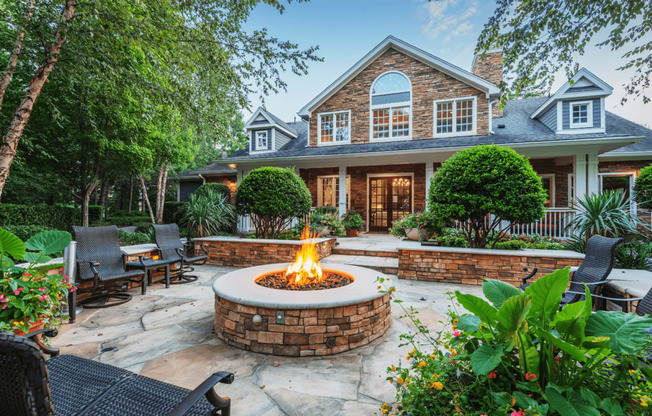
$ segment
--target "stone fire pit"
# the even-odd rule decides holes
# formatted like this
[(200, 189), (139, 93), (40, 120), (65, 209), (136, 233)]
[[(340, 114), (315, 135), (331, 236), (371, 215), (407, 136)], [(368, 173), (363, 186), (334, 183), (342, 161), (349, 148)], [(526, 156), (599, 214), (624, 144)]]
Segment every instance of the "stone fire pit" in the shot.
[(387, 276), (373, 270), (349, 265), (323, 263), (323, 269), (352, 277), (353, 282), (345, 286), (330, 289), (298, 291), (268, 288), (254, 283), (258, 277), (286, 270), (288, 263), (279, 263), (241, 269), (224, 275), (212, 284), (215, 295), (215, 329), (217, 336), (228, 344), (248, 351), (287, 356), (307, 356), (336, 354), (364, 345), (383, 335), (391, 323), (389, 294), (378, 294), (376, 278)]

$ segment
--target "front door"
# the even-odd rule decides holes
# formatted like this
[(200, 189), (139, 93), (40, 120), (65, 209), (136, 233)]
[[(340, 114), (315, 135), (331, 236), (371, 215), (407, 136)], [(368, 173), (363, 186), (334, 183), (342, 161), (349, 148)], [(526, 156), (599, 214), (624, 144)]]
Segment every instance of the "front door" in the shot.
[(369, 231), (387, 231), (392, 225), (394, 221), (412, 212), (412, 178), (408, 176), (396, 176), (392, 177), (369, 177)]

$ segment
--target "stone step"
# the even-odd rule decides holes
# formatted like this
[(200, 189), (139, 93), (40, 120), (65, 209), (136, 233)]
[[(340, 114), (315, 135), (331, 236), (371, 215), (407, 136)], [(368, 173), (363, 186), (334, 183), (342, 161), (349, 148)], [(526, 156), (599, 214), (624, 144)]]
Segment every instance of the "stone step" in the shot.
[(360, 256), (380, 257), (393, 258), (398, 258), (398, 251), (381, 250), (359, 249), (345, 248), (335, 246), (332, 251), (332, 254), (337, 255)]
[(386, 274), (398, 274), (398, 258), (374, 256), (356, 255), (351, 255), (333, 254), (324, 258), (322, 261), (326, 267), (328, 263), (338, 263), (364, 267), (379, 271)]

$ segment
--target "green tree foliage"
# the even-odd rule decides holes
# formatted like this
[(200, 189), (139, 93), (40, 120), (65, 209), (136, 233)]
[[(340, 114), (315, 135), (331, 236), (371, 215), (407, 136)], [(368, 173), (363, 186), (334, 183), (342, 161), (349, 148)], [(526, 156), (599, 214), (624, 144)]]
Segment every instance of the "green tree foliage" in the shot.
[[(244, 139), (240, 109), (248, 105), (247, 97), (256, 91), (262, 95), (284, 89), (283, 70), (305, 75), (308, 62), (318, 59), (315, 47), (300, 49), (296, 44), (273, 37), (264, 30), (245, 31), (244, 24), (252, 10), (263, 2), (282, 13), (286, 3), (278, 1), (240, 0), (234, 2), (151, 0), (140, 2), (79, 0), (74, 16), (67, 26), (67, 36), (54, 70), (42, 90), (17, 151), (16, 179), (10, 176), (7, 193), (13, 198), (20, 198), (35, 178), (46, 177), (50, 191), (34, 195), (46, 202), (79, 202), (85, 207), (94, 194), (108, 199), (112, 185), (130, 181), (134, 176), (155, 177), (157, 217), (161, 220), (167, 176), (191, 166), (196, 151), (213, 158), (218, 148), (230, 150), (240, 147)], [(53, 28), (60, 19), (62, 0), (38, 1), (23, 41), (20, 58), (0, 111), (0, 127), (9, 125), (37, 66), (43, 61)], [(10, 51), (29, 0), (0, 3), (0, 49)], [(0, 68), (6, 64), (7, 54), (0, 54)]]
[(312, 203), (311, 194), (303, 180), (290, 168), (262, 167), (251, 171), (240, 183), (237, 189), (235, 203), (237, 209), (240, 214), (249, 215), (254, 225), (257, 238), (276, 238), (284, 229), (289, 227), (290, 220), (296, 217), (300, 217), (309, 213)]
[(548, 90), (553, 83), (556, 72), (562, 69), (569, 80), (579, 68), (578, 60), (584, 53), (587, 46), (594, 45), (623, 53), (623, 64), (618, 70), (634, 69), (635, 73), (626, 86), (627, 95), (641, 96), (646, 104), (651, 99), (648, 92), (652, 70), (652, 39), (650, 35), (652, 27), (652, 2), (637, 0), (597, 0), (585, 1), (563, 0), (536, 1), (498, 0), (494, 14), (486, 24), (478, 40), (476, 52), (482, 53), (496, 46), (504, 48), (504, 68), (508, 77), (502, 85), (505, 97), (511, 94), (521, 96), (534, 87), (541, 86)]
[[(463, 234), (471, 247), (484, 248), (487, 243), (487, 237), (492, 232), (505, 230), (517, 223), (528, 224), (543, 217), (546, 195), (539, 178), (527, 160), (512, 149), (494, 145), (484, 145), (470, 148), (456, 154), (446, 161), (437, 171), (432, 180), (428, 196), (429, 208), (437, 218), (459, 221), (463, 228)], [(507, 221), (507, 227), (502, 227), (502, 221)]]
[(198, 196), (207, 196), (211, 190), (217, 194), (222, 195), (228, 202), (231, 198), (231, 192), (230, 188), (226, 185), (221, 183), (207, 183), (202, 185), (192, 193)]
[(641, 170), (635, 181), (634, 186), (635, 198), (640, 207), (648, 209), (652, 209), (652, 165), (649, 165)]

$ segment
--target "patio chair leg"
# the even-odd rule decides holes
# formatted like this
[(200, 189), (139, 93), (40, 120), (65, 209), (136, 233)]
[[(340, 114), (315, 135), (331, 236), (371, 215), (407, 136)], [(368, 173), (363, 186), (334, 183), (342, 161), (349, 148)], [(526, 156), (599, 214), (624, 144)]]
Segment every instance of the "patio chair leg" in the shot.
[[(84, 307), (90, 309), (94, 309), (105, 308), (115, 306), (129, 302), (132, 298), (132, 295), (127, 293), (107, 293), (103, 294), (95, 295), (81, 301), (80, 304)], [(110, 302), (111, 298), (117, 299), (115, 301), (111, 301)]]
[(76, 295), (76, 291), (74, 291), (69, 293), (68, 298), (68, 306), (69, 323), (75, 323), (76, 319), (76, 312), (77, 306)]
[(168, 288), (170, 287), (170, 266), (169, 264), (165, 266), (165, 287)]

